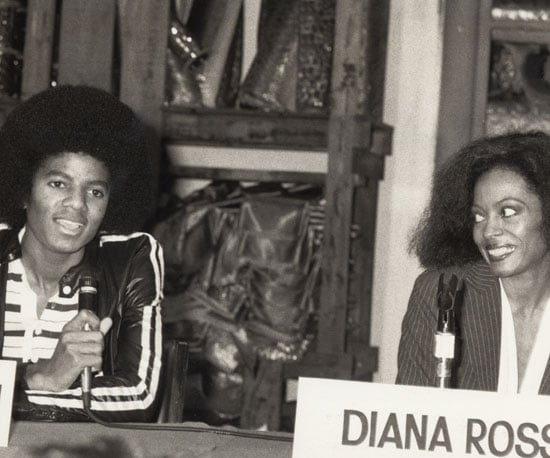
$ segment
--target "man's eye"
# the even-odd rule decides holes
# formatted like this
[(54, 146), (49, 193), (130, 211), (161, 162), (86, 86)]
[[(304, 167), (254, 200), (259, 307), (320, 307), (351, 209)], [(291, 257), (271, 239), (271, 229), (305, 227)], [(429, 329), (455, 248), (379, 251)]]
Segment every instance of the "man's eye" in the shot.
[(102, 190), (98, 189), (92, 189), (91, 192), (94, 197), (101, 198), (105, 196), (105, 194)]
[(56, 188), (60, 188), (64, 186), (64, 183), (61, 181), (59, 181), (55, 180), (57, 181), (52, 181), (48, 184), (52, 187)]
[(473, 215), (473, 219), (474, 223), (478, 223), (482, 222), (485, 218), (483, 216), (478, 213), (474, 213)]
[(517, 212), (515, 209), (508, 207), (506, 207), (502, 209), (502, 215), (505, 217), (509, 217), (513, 216), (517, 214)]

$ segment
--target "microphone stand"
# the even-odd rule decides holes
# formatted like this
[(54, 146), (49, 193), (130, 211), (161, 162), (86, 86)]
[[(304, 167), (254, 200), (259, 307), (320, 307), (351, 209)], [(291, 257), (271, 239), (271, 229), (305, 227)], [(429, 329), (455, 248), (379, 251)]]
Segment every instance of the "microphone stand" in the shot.
[(437, 330), (435, 336), (434, 355), (437, 360), (436, 380), (435, 385), (439, 388), (450, 388), (452, 384), (452, 380), (453, 362), (455, 357), (456, 324), (455, 315), (457, 303), (462, 296), (462, 290), (461, 286), (456, 275), (452, 275), (448, 284), (444, 283), (444, 274), (440, 274), (439, 280), (437, 297), (438, 317)]

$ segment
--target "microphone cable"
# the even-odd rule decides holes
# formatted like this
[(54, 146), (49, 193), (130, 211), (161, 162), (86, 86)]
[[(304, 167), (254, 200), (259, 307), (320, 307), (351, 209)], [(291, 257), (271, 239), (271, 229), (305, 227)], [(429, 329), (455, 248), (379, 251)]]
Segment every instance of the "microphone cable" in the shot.
[(84, 409), (86, 413), (92, 421), (105, 427), (117, 429), (136, 430), (163, 431), (178, 431), (187, 432), (210, 433), (225, 436), (234, 436), (253, 439), (266, 440), (280, 442), (293, 442), (293, 434), (289, 433), (288, 435), (280, 436), (267, 431), (265, 432), (246, 430), (230, 430), (217, 427), (188, 425), (182, 424), (164, 423), (166, 424), (152, 423), (111, 422), (102, 420), (90, 408), (89, 395), (86, 401), (83, 396)]
[(84, 410), (92, 421), (105, 427), (119, 429), (143, 430), (158, 431), (179, 431), (188, 432), (211, 433), (224, 436), (234, 436), (254, 439), (267, 440), (281, 442), (293, 442), (293, 434), (282, 436), (276, 435), (271, 432), (265, 432), (245, 430), (230, 430), (217, 427), (188, 425), (182, 424), (172, 424), (118, 422), (111, 422), (105, 421), (98, 417), (91, 409), (91, 397), (89, 393), (86, 397), (83, 396), (83, 400)]

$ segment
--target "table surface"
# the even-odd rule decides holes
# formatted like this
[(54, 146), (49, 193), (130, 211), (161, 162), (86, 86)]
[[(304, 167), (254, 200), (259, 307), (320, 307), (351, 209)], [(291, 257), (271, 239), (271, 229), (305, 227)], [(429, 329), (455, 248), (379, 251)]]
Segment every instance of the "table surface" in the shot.
[[(120, 438), (133, 450), (142, 453), (135, 456), (173, 458), (266, 458), (291, 457), (292, 451), (291, 435), (286, 433), (260, 433), (262, 437), (242, 437), (237, 435), (244, 430), (224, 430), (222, 434), (203, 425), (185, 423), (181, 425), (167, 424), (168, 425), (157, 424), (160, 430), (154, 431), (125, 428), (126, 429), (111, 428), (92, 423), (12, 422), (10, 433), (9, 447), (5, 448), (0, 447), (0, 458), (10, 457), (21, 458), (32, 455), (28, 451), (34, 447), (44, 446), (48, 444), (65, 444), (69, 445), (88, 444), (99, 439), (114, 436)], [(191, 428), (191, 430), (182, 430), (182, 428)]]

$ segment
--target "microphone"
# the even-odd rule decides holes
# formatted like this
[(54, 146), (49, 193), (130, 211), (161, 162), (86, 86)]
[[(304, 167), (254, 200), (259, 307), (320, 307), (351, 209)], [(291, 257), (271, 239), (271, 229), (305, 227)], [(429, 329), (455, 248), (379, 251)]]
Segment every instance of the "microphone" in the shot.
[[(79, 310), (85, 309), (88, 310), (95, 310), (96, 306), (97, 290), (97, 284), (95, 278), (90, 274), (83, 274), (80, 279), (79, 284), (79, 295), (78, 300)], [(89, 408), (91, 400), (91, 396), (92, 376), (91, 367), (85, 367), (81, 375), (81, 383), (82, 395), (85, 408)], [(84, 324), (84, 330), (86, 331), (90, 330), (88, 323)]]
[(435, 336), (434, 355), (437, 359), (436, 386), (440, 388), (448, 388), (451, 386), (452, 364), (455, 357), (455, 344), (456, 328), (455, 315), (457, 304), (462, 298), (462, 287), (456, 275), (452, 275), (447, 285), (444, 281), (444, 274), (440, 274), (437, 295), (438, 317), (437, 330)]

